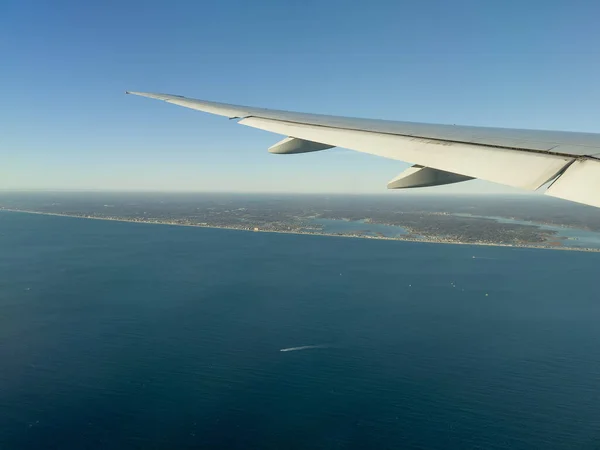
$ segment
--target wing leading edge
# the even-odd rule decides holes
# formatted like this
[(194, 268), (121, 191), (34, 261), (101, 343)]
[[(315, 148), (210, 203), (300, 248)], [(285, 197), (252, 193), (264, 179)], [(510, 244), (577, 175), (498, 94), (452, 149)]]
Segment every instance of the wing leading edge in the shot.
[(282, 111), (198, 100), (173, 95), (136, 92), (126, 93), (153, 98), (189, 108), (238, 120), (241, 124), (287, 136), (268, 150), (273, 153), (286, 154), (310, 152), (340, 147), (411, 163), (415, 165), (389, 183), (387, 187), (392, 189), (431, 186), (459, 182), (477, 178), (523, 189), (535, 190), (552, 181), (545, 194), (594, 206), (600, 207), (600, 134), (440, 125), (352, 118)]

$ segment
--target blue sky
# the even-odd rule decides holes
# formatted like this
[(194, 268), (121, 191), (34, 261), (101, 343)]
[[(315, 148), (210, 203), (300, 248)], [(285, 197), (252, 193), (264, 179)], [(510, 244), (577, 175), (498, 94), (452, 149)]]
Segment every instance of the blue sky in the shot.
[[(342, 150), (290, 156), (270, 155), (265, 150), (281, 137), (238, 125), (227, 120), (156, 101), (124, 95), (125, 90), (164, 92), (211, 100), (308, 112), (439, 123), (600, 132), (599, 112), (600, 98), (599, 3), (593, 0), (463, 1), (247, 1), (56, 1), (4, 0), (0, 8), (0, 92), (3, 104), (0, 110), (0, 189), (131, 189), (160, 190), (384, 193), (386, 183), (408, 166), (399, 162)], [(455, 187), (435, 188), (444, 192), (511, 192), (506, 188), (482, 182), (469, 182)]]

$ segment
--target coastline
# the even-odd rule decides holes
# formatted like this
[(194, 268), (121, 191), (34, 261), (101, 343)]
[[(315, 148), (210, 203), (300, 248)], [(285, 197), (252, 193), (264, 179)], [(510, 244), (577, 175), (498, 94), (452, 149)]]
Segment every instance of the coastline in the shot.
[(156, 225), (165, 225), (198, 228), (221, 229), (257, 233), (270, 233), (334, 237), (373, 240), (383, 240), (405, 242), (436, 244), (457, 245), (465, 245), (489, 247), (502, 247), (528, 249), (571, 251), (595, 253), (600, 252), (600, 249), (581, 247), (548, 246), (540, 245), (490, 243), (464, 242), (441, 240), (416, 239), (412, 238), (360, 235), (342, 234), (319, 232), (290, 231), (280, 230), (250, 230), (246, 228), (242, 228), (223, 226), (192, 224), (185, 224), (162, 221), (136, 220), (123, 218), (115, 218), (88, 216), (14, 209), (6, 208), (0, 208), (0, 211), (63, 217), (82, 219), (132, 223)]

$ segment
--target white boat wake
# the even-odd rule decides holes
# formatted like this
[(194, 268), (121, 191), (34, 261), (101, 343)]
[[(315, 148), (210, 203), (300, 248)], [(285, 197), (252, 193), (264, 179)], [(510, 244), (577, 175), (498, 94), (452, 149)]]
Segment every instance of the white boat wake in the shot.
[(280, 352), (285, 352), (298, 351), (312, 349), (324, 348), (328, 348), (330, 346), (325, 344), (321, 344), (319, 345), (310, 345), (294, 347), (280, 349)]

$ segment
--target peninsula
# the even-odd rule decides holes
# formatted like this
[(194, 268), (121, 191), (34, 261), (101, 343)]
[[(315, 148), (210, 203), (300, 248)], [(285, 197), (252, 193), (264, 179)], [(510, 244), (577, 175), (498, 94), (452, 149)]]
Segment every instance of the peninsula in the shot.
[(384, 239), (455, 244), (490, 245), (587, 251), (600, 251), (600, 214), (593, 208), (570, 206), (571, 214), (565, 214), (565, 203), (556, 200), (540, 202), (540, 198), (453, 197), (404, 196), (278, 195), (172, 193), (46, 192), (1, 192), (0, 197), (0, 210), (106, 220), (245, 230), (249, 231), (323, 235), (375, 239)]

